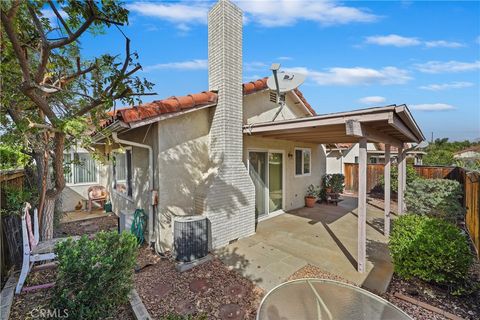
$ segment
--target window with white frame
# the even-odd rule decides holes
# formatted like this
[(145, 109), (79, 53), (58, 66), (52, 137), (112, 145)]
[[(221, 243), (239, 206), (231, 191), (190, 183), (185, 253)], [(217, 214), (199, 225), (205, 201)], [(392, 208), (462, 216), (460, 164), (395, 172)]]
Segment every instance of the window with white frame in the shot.
[(76, 152), (72, 151), (69, 153), (64, 153), (64, 168), (65, 179), (67, 184), (94, 184), (98, 182), (98, 164), (89, 153), (83, 152)]
[(132, 196), (132, 156), (131, 149), (124, 149), (122, 150), (117, 150), (113, 152), (112, 160), (113, 176), (114, 184), (113, 188), (118, 192), (126, 195), (130, 197)]
[(310, 175), (311, 171), (311, 149), (307, 148), (295, 148), (295, 175), (298, 176), (306, 175)]

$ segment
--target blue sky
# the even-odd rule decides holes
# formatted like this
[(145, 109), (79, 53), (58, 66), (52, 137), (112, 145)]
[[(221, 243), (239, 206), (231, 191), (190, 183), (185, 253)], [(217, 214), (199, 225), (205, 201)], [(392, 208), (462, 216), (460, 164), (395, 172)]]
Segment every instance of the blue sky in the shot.
[[(280, 62), (283, 68), (307, 74), (307, 80), (300, 88), (309, 102), (319, 114), (392, 104), (407, 104), (427, 137), (448, 137), (453, 140), (480, 138), (480, 2), (357, 1), (288, 1), (234, 1), (245, 11), (244, 36), (244, 81), (270, 75), (269, 67), (272, 62)], [(141, 75), (155, 83), (156, 97), (147, 97), (146, 101), (207, 90), (207, 34), (206, 15), (211, 2), (205, 1), (157, 2), (126, 2), (130, 12), (130, 25), (121, 28), (132, 39), (132, 48), (138, 52), (143, 69)], [(82, 43), (85, 54), (93, 56), (103, 52), (124, 53), (124, 39), (117, 29), (113, 28), (106, 35), (85, 38)]]

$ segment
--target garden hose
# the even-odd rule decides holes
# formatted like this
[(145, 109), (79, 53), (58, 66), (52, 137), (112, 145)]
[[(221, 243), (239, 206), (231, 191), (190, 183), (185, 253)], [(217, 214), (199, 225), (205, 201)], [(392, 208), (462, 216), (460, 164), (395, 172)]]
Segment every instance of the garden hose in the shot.
[(136, 209), (134, 215), (130, 231), (131, 231), (131, 233), (135, 235), (137, 239), (137, 242), (141, 245), (144, 241), (144, 231), (145, 217), (145, 213), (143, 209)]

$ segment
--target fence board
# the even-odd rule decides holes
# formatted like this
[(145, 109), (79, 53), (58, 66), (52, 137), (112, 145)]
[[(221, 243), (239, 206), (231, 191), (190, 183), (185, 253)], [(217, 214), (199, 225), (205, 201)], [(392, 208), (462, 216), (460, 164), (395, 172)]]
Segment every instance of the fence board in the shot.
[[(436, 166), (413, 166), (420, 177), (428, 179), (446, 179), (458, 181), (462, 186), (464, 191), (463, 198), (463, 205), (466, 211), (465, 221), (467, 229), (469, 233), (478, 255), (480, 258), (480, 172), (471, 171), (458, 167)], [(358, 188), (358, 164), (345, 163), (344, 167), (345, 177), (345, 190), (349, 192), (357, 192)], [(368, 164), (367, 173), (367, 190), (370, 192), (379, 184), (383, 175), (384, 164)]]
[[(0, 256), (1, 283), (3, 283), (11, 267), (19, 267), (22, 260), (23, 252), (22, 244), (21, 221), (20, 216), (14, 215), (2, 215), (0, 221), (0, 239), (1, 243), (0, 248)], [(10, 187), (18, 189), (23, 189), (25, 177), (25, 173), (24, 170), (14, 170), (10, 171), (0, 171), (0, 208), (5, 208), (6, 202), (6, 189)]]

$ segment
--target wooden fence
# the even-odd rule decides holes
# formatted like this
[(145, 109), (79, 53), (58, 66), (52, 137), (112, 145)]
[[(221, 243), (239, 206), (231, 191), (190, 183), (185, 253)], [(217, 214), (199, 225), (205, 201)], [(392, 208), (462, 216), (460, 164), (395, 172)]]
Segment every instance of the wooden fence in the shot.
[[(0, 221), (0, 236), (1, 242), (0, 246), (1, 260), (1, 280), (2, 286), (11, 268), (13, 267), (17, 268), (21, 266), (23, 251), (22, 244), (21, 219), (19, 215), (11, 214), (2, 214)], [(25, 174), (23, 170), (16, 170), (14, 171), (0, 171), (0, 207), (5, 209), (6, 201), (6, 193), (9, 187), (23, 189), (25, 177)]]
[[(480, 203), (480, 173), (475, 171), (470, 171), (466, 169), (458, 167), (432, 166), (413, 166), (420, 177), (428, 179), (445, 179), (456, 180), (462, 185), (464, 193), (463, 200), (463, 205), (466, 211), (466, 215), (465, 222), (471, 238), (477, 252), (480, 258)], [(367, 169), (367, 190), (370, 192), (375, 190), (380, 184), (384, 171), (384, 164), (368, 164)], [(357, 193), (358, 188), (358, 164), (345, 163), (345, 191)]]

